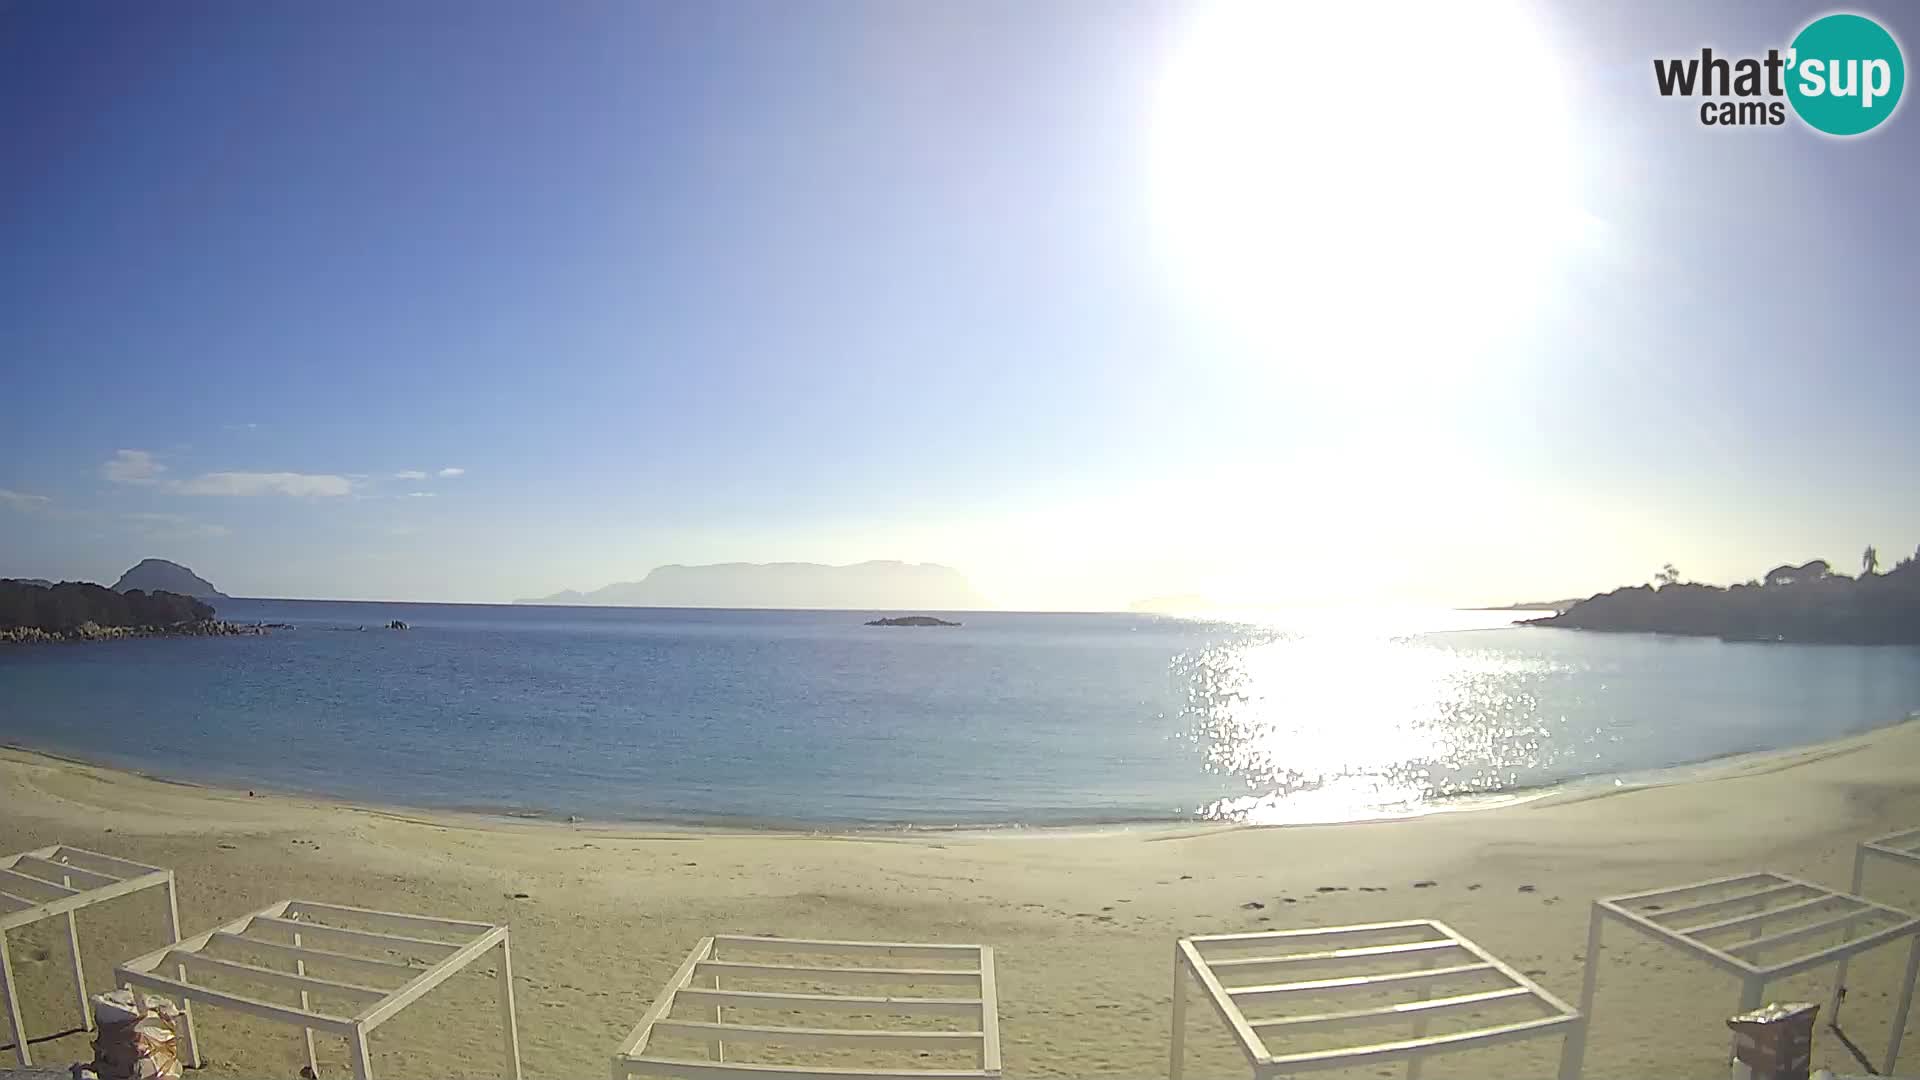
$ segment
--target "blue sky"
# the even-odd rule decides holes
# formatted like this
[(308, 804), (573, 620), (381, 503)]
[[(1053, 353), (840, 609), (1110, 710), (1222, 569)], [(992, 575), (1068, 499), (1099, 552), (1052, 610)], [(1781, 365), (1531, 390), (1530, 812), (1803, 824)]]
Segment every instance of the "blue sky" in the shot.
[[(1653, 88), (1651, 58), (1779, 46), (1821, 6), (1772, 3), (1526, 6), (1561, 111), (1546, 125), (1525, 90), (1460, 93), (1470, 56), (1380, 32), (1389, 54), (1454, 57), (1425, 67), (1368, 67), (1336, 25), (1275, 34), (1257, 69), (1311, 75), (1206, 88), (1248, 116), (1235, 140), (1271, 151), (1272, 195), (1218, 196), (1237, 159), (1184, 152), (1166, 103), (1218, 5), (1078, 2), (422, 3), (128, 5), (0, 2), (0, 356), (9, 403), (0, 430), (0, 574), (107, 580), (148, 554), (181, 560), (233, 594), (493, 601), (637, 578), (660, 562), (899, 559), (950, 563), (1006, 607), (1103, 608), (1179, 591), (1266, 602), (1469, 602), (1588, 592), (1643, 579), (1669, 559), (1701, 580), (1746, 579), (1779, 562), (1920, 545), (1916, 268), (1920, 126), (1909, 103), (1873, 136), (1841, 142), (1799, 127), (1715, 130)], [(1548, 185), (1570, 240), (1540, 246), (1536, 201), (1468, 204), (1507, 177)], [(1329, 250), (1363, 260), (1365, 274), (1315, 280)], [(1278, 239), (1250, 255), (1220, 219)], [(1920, 41), (1909, 12), (1885, 8), (1894, 33)]]

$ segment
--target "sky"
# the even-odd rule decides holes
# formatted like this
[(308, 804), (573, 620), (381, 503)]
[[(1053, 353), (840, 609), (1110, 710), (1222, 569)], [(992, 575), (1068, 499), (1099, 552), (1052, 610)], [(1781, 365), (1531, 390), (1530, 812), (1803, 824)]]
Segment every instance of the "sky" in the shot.
[[(1728, 583), (1818, 556), (1850, 568), (1869, 542), (1890, 558), (1920, 545), (1918, 304), (1920, 117), (1910, 102), (1871, 135), (1838, 141), (1800, 126), (1704, 128), (1694, 102), (1657, 95), (1652, 59), (1779, 48), (1824, 6), (1775, 2), (1431, 5), (1368, 8), (1083, 0), (821, 0), (130, 4), (0, 0), (0, 575), (110, 581), (143, 556), (175, 559), (234, 595), (495, 602), (640, 578), (659, 563), (896, 559), (953, 565), (1002, 608), (1097, 610), (1188, 592), (1231, 604), (1488, 603), (1573, 596), (1644, 581), (1670, 561), (1688, 578)], [(1920, 15), (1886, 3), (1872, 12), (1915, 49)]]

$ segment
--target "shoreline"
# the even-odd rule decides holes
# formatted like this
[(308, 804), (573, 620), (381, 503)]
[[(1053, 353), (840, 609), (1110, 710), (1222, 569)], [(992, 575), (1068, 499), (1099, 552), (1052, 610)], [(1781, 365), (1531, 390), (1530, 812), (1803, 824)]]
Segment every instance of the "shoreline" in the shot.
[(82, 644), (153, 639), (203, 638), (265, 635), (277, 629), (287, 629), (287, 625), (215, 619), (207, 619), (176, 624), (100, 625), (89, 622), (63, 630), (50, 630), (35, 626), (0, 629), (0, 645), (16, 646)]
[(1303, 829), (1415, 821), (1444, 816), (1488, 814), (1530, 805), (1553, 806), (1744, 775), (1769, 773), (1838, 754), (1861, 740), (1910, 726), (1920, 729), (1920, 709), (1888, 724), (1829, 740), (1788, 748), (1736, 752), (1699, 761), (1619, 774), (1594, 774), (1540, 786), (1442, 796), (1412, 811), (1379, 813), (1342, 819), (1262, 822), (1188, 818), (1149, 818), (994, 824), (845, 823), (739, 819), (601, 818), (484, 806), (438, 806), (360, 799), (323, 792), (258, 786), (247, 788), (162, 774), (12, 742), (0, 742), (0, 761), (60, 765), (106, 775), (132, 778), (228, 799), (273, 800), (424, 823), (466, 827), (511, 826), (558, 828), (580, 833), (628, 830), (685, 835), (736, 835), (766, 837), (921, 837), (994, 838)]
[[(182, 931), (191, 934), (288, 897), (511, 924), (524, 1065), (529, 1080), (604, 1072), (606, 1057), (701, 937), (721, 932), (835, 939), (984, 943), (997, 949), (1006, 1076), (1116, 1079), (1165, 1074), (1171, 993), (1167, 954), (1177, 937), (1426, 918), (1442, 920), (1567, 1000), (1578, 999), (1591, 899), (1765, 869), (1844, 889), (1855, 842), (1920, 824), (1920, 720), (1813, 745), (1731, 758), (1637, 786), (1587, 785), (1488, 810), (1328, 825), (1179, 824), (1088, 829), (790, 832), (540, 820), (355, 804), (166, 781), (16, 748), (0, 752), (0, 850), (17, 851), (59, 842), (167, 867), (177, 874)], [(1586, 1075), (1714, 1075), (1724, 1068), (1725, 1018), (1734, 1012), (1739, 989), (1715, 968), (1610, 930)], [(471, 1017), (494, 1014), (493, 978), (449, 981), (372, 1041), (380, 1075), (493, 1075), (492, 1038), (474, 1039)], [(16, 976), (36, 1056), (55, 1065), (91, 1057), (86, 1034), (72, 1032), (73, 991), (63, 924), (54, 919), (13, 934)], [(212, 1008), (196, 1017), (211, 1078), (295, 1075), (305, 1055), (297, 1032)], [(88, 908), (79, 921), (91, 990), (107, 989), (113, 964), (156, 948), (165, 903), (149, 895)], [(1907, 954), (1903, 944), (1863, 954), (1852, 968), (1849, 1034), (1877, 1046)], [(1486, 1048), (1472, 1062), (1485, 1075), (1551, 1075), (1559, 1045), (1547, 1039)], [(1193, 1075), (1245, 1074), (1223, 1032), (1201, 1012), (1190, 1014), (1187, 1042)], [(1904, 910), (1920, 910), (1920, 874), (1892, 868), (1870, 874), (1866, 895)], [(1825, 1001), (1830, 972), (1773, 986), (1776, 999)], [(1822, 1027), (1813, 1064), (1846, 1070), (1850, 1057)], [(345, 1045), (321, 1038), (322, 1076), (345, 1070)]]

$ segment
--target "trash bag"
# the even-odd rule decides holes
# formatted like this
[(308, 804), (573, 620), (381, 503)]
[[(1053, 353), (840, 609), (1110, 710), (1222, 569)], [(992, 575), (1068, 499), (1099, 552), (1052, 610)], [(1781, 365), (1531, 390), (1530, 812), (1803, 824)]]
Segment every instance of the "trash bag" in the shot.
[(93, 1043), (95, 1057), (90, 1065), (75, 1069), (76, 1080), (181, 1080), (182, 1067), (177, 1045), (182, 1024), (181, 1012), (167, 999), (149, 995), (137, 1001), (131, 991), (119, 990), (92, 998), (98, 1031)]

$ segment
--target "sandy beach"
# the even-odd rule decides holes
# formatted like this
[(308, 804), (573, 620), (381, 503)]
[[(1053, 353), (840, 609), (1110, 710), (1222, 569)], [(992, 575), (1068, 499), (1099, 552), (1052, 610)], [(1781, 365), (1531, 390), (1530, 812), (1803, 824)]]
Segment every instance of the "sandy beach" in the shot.
[[(1165, 1076), (1173, 941), (1183, 935), (1431, 917), (1444, 920), (1570, 1001), (1578, 997), (1590, 898), (1764, 868), (1844, 888), (1856, 840), (1920, 823), (1920, 723), (1911, 723), (1796, 752), (1732, 760), (1666, 786), (1555, 795), (1516, 806), (1407, 820), (1283, 828), (1194, 827), (998, 834), (884, 833), (829, 836), (561, 824), (373, 808), (168, 783), (15, 750), (0, 751), (0, 850), (63, 842), (174, 868), (186, 934), (287, 897), (511, 923), (524, 1066), (527, 1077), (604, 1076), (609, 1054), (699, 936), (716, 932), (984, 943), (997, 947), (1007, 1076)], [(1675, 953), (1611, 931), (1585, 1072), (1587, 1076), (1721, 1076), (1725, 1018), (1738, 1000), (1732, 980)], [(491, 970), (457, 978), (375, 1034), (374, 1065), (381, 1078), (498, 1074), (498, 1042)], [(60, 1065), (91, 1056), (75, 1020), (61, 924), (55, 920), (12, 936), (17, 975), (37, 1060)], [(198, 1017), (207, 1076), (296, 1077), (303, 1061), (297, 1031), (204, 1008)], [(112, 964), (162, 944), (159, 896), (149, 892), (87, 910), (79, 919), (92, 989), (109, 987)], [(1896, 943), (1855, 964), (1847, 1030), (1878, 1061), (1906, 949)], [(1551, 1076), (1559, 1043), (1552, 1039), (1430, 1061), (1426, 1076)], [(1188, 1037), (1189, 1077), (1246, 1075), (1217, 1021), (1196, 1007)], [(1882, 865), (1869, 873), (1868, 896), (1920, 911), (1920, 874)], [(1768, 996), (1826, 1002), (1827, 973), (1783, 983)], [(1857, 1068), (1823, 1024), (1815, 1065)], [(322, 1075), (344, 1075), (344, 1047), (321, 1037)], [(1398, 1067), (1352, 1074), (1399, 1076)]]

